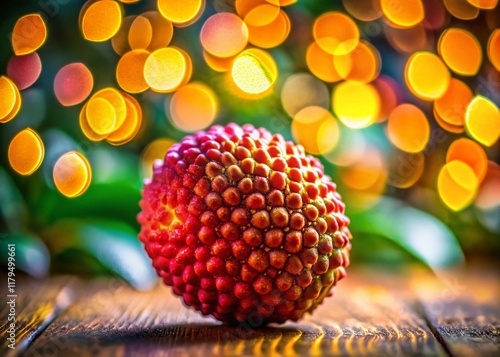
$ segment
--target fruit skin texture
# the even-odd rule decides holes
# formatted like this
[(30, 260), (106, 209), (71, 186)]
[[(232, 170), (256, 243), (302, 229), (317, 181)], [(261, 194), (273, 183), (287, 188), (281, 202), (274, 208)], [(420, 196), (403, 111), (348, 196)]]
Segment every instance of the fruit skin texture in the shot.
[(323, 167), (317, 158), (305, 154), (302, 146), (285, 141), (280, 134), (272, 135), (265, 129), (246, 124), (241, 127), (231, 122), (225, 127), (217, 125), (184, 139), (170, 148), (163, 161), (155, 161), (153, 178), (145, 182), (138, 218), (141, 228), (139, 236), (157, 272), (183, 301), (205, 315), (212, 315), (218, 320), (231, 324), (250, 322), (254, 328), (271, 322), (282, 323), (290, 319), (295, 321), (316, 308), (331, 291), (336, 282), (346, 276), (352, 237), (348, 229), (349, 220), (344, 213), (345, 206), (336, 190), (336, 186), (323, 171)]

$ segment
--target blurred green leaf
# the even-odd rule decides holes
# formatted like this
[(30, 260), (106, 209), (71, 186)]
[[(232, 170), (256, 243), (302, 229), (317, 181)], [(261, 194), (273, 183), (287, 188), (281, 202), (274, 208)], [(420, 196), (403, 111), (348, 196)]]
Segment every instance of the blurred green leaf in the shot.
[(350, 253), (350, 257), (351, 261), (362, 264), (367, 264), (390, 270), (399, 269), (403, 270), (410, 264), (422, 264), (420, 259), (417, 258), (406, 249), (392, 240), (390, 240), (375, 234), (370, 234), (363, 232), (361, 236), (356, 234), (353, 248)]
[(115, 182), (113, 183), (96, 183), (91, 185), (84, 195), (76, 198), (68, 198), (53, 190), (48, 190), (41, 195), (33, 205), (36, 209), (33, 213), (37, 215), (37, 220), (43, 225), (47, 225), (62, 218), (94, 218), (115, 220), (127, 222), (129, 224), (139, 226), (136, 222), (136, 216), (139, 211), (139, 203), (141, 196), (139, 188), (126, 182)]
[(0, 240), (0, 244), (2, 253), (2, 258), (1, 263), (6, 265), (8, 261), (8, 244), (15, 244), (15, 265), (16, 269), (24, 272), (34, 277), (40, 278), (48, 274), (50, 263), (50, 255), (48, 250), (44, 243), (38, 237), (31, 234), (18, 232), (20, 233), (11, 233), (7, 234)]
[(142, 182), (139, 175), (139, 159), (137, 155), (127, 152), (123, 147), (104, 146), (102, 145), (91, 147), (87, 156), (88, 159), (92, 167), (92, 183), (127, 183), (134, 187), (142, 187)]
[(78, 249), (95, 257), (99, 262), (138, 289), (148, 289), (155, 284), (157, 277), (146, 254), (141, 245), (134, 230), (122, 223), (107, 221), (84, 222), (80, 220), (67, 219), (59, 221), (47, 230), (44, 235), (51, 249), (55, 254), (59, 254), (68, 249)]
[(70, 247), (52, 255), (51, 267), (50, 269), (52, 274), (73, 274), (81, 277), (88, 278), (99, 276), (108, 276), (113, 273), (109, 268), (105, 266), (93, 255), (79, 248), (74, 248)]
[[(351, 222), (350, 228), (354, 236), (358, 235), (362, 238), (364, 234), (378, 235), (396, 243), (428, 266), (436, 273), (445, 268), (464, 263), (464, 256), (456, 238), (446, 225), (436, 218), (424, 212), (411, 207), (401, 201), (384, 197), (373, 207), (363, 212), (350, 214)], [(360, 244), (360, 249), (371, 249)]]
[(7, 172), (0, 166), (0, 216), (5, 225), (9, 230), (13, 231), (21, 229), (27, 221), (27, 217), (28, 213), (26, 205), (20, 192)]

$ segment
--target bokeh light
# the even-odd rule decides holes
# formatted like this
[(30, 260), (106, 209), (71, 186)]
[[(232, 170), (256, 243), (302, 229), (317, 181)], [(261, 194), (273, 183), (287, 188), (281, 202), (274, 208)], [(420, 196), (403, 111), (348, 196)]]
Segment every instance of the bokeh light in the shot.
[(236, 58), (233, 63), (231, 72), (233, 81), (244, 93), (253, 94), (258, 94), (266, 92), (275, 83), (278, 73), (277, 66), (272, 56), (268, 53), (262, 50), (256, 49), (248, 49), (239, 54)]
[(213, 70), (219, 72), (226, 72), (230, 70), (235, 57), (231, 57), (223, 58), (215, 56), (204, 50), (203, 53), (203, 57), (207, 65)]
[(229, 57), (234, 56), (244, 49), (248, 41), (248, 29), (243, 20), (234, 14), (226, 12), (224, 12), (213, 15), (205, 21), (200, 33), (200, 40), (204, 49), (211, 54), (218, 57)]
[(349, 198), (352, 205), (351, 208), (357, 210), (364, 210), (376, 204), (380, 198), (386, 187), (387, 181), (387, 165), (381, 152), (378, 148), (371, 146), (367, 146), (364, 151), (361, 159), (348, 166), (340, 168), (340, 177), (344, 185), (350, 188), (349, 193)]
[(326, 82), (336, 82), (342, 79), (335, 69), (334, 62), (334, 56), (331, 54), (325, 51), (319, 46), (317, 42), (312, 42), (308, 47), (306, 53), (306, 59), (307, 65), (310, 71), (317, 77), (322, 80)]
[(478, 182), (477, 178), (473, 170), (466, 164), (461, 161), (456, 160), (446, 163), (440, 170), (437, 183), (437, 187), (439, 195), (442, 200), (451, 210), (458, 211), (463, 209), (472, 203), (476, 195)]
[[(277, 46), (284, 42), (290, 33), (291, 27), (290, 20), (286, 13), (278, 8), (278, 12), (272, 21), (266, 24), (258, 26), (248, 22), (247, 20), (248, 16), (244, 19), (248, 30), (248, 41), (254, 45), (263, 48), (272, 48)], [(266, 6), (267, 9), (267, 5), (263, 5), (260, 7)], [(263, 19), (260, 15), (258, 18)], [(252, 11), (249, 15), (253, 13)]]
[(498, 2), (498, 0), (467, 0), (467, 2), (468, 2), (474, 6), (481, 9), (487, 9), (485, 10), (493, 9), (497, 6)]
[(377, 20), (379, 18), (383, 15), (380, 4), (380, 0), (358, 0), (354, 1), (350, 0), (342, 0), (343, 5), (346, 10), (350, 15), (359, 20), (368, 22), (369, 21)]
[(333, 55), (344, 55), (354, 50), (359, 43), (360, 35), (359, 30), (355, 22), (348, 16), (342, 13), (336, 12), (328, 12), (318, 17), (315, 22), (313, 28), (313, 33), (315, 40), (321, 49)]
[(306, 73), (297, 73), (287, 78), (281, 90), (281, 102), (283, 107), (290, 117), (292, 117), (305, 107), (312, 106), (318, 106), (327, 109), (330, 107), (330, 95), (327, 86), (318, 79), (311, 75)]
[(127, 113), (124, 121), (122, 125), (108, 135), (106, 137), (106, 141), (111, 144), (116, 146), (125, 144), (131, 141), (136, 135), (138, 133), (142, 123), (142, 110), (140, 105), (137, 100), (133, 97), (125, 93), (121, 93), (125, 101), (126, 105)]
[(402, 1), (386, 0), (381, 0), (380, 2), (382, 11), (389, 21), (399, 26), (406, 27), (411, 27), (423, 21), (424, 17), (424, 8), (421, 0), (406, 0)]
[(55, 163), (53, 171), (53, 177), (54, 183), (59, 192), (65, 196), (70, 197), (76, 197), (84, 193), (89, 186), (92, 178), (92, 173), (90, 165), (85, 156), (79, 152), (75, 151), (71, 151), (62, 155)]
[[(89, 102), (95, 99), (99, 98), (103, 99), (108, 102), (112, 107), (115, 113), (115, 118), (113, 126), (108, 131), (103, 129), (108, 127), (108, 125), (103, 123), (107, 121), (102, 117), (103, 124), (97, 124), (107, 133), (115, 130), (123, 124), (125, 120), (127, 110), (125, 101), (121, 93), (116, 89), (112, 87), (106, 87), (96, 92), (91, 98)], [(100, 102), (99, 107), (103, 110), (102, 114), (106, 113), (108, 114), (107, 106)], [(91, 120), (89, 116), (89, 107), (87, 110), (87, 116), (90, 125)], [(98, 114), (95, 118), (95, 120), (99, 120)], [(96, 114), (99, 112), (98, 110)]]
[(362, 40), (358, 44), (354, 50), (347, 54), (343, 55), (335, 55), (333, 60), (335, 69), (342, 79), (349, 80), (353, 80), (367, 83), (372, 81), (379, 75), (381, 64), (381, 60), (379, 52), (374, 46), (367, 42)]
[(305, 150), (312, 154), (323, 154), (328, 152), (336, 146), (340, 135), (338, 124), (331, 113), (325, 108), (318, 106), (309, 106), (304, 108), (294, 115), (291, 128), (292, 134), (296, 142), (304, 146)]
[(498, 71), (500, 71), (500, 29), (495, 29), (491, 34), (488, 42), (487, 49), (488, 57), (490, 61), (496, 69)]
[(171, 47), (178, 50), (182, 55), (186, 64), (186, 68), (183, 80), (182, 79), (181, 85), (187, 84), (190, 80), (192, 76), (193, 72), (193, 63), (191, 58), (187, 52), (181, 48), (179, 47)]
[(415, 185), (422, 175), (425, 167), (425, 156), (422, 152), (412, 153), (396, 150), (389, 156), (388, 163), (388, 184), (401, 189), (407, 189)]
[(139, 93), (144, 91), (149, 88), (148, 84), (144, 77), (144, 66), (150, 54), (147, 50), (136, 49), (138, 50), (133, 50), (126, 53), (120, 58), (116, 68), (116, 78), (118, 83), (122, 89), (130, 93)]
[(179, 88), (170, 100), (170, 106), (169, 110), (173, 124), (182, 131), (189, 132), (193, 132), (201, 130), (212, 124), (218, 113), (218, 100), (216, 95), (211, 88), (204, 84), (199, 82), (193, 82)]
[[(109, 143), (116, 146), (130, 142), (137, 135), (142, 123), (142, 109), (137, 99), (124, 92), (120, 92), (112, 88), (105, 88), (94, 95), (81, 109), (79, 119), (80, 128), (85, 136), (92, 141), (100, 141), (105, 139)], [(118, 111), (123, 111), (124, 118), (122, 123), (117, 124)]]
[(72, 106), (83, 102), (90, 94), (93, 88), (94, 82), (92, 74), (86, 66), (82, 63), (71, 63), (61, 68), (57, 73), (54, 79), (54, 93), (59, 102), (64, 106)]
[(435, 107), (433, 109), (433, 115), (438, 125), (445, 130), (451, 133), (459, 134), (464, 132), (465, 131), (465, 127), (463, 126), (450, 124), (442, 118), (441, 117), (437, 111)]
[(102, 135), (106, 135), (112, 132), (115, 127), (116, 120), (117, 116), (115, 109), (111, 103), (105, 99), (97, 97), (98, 98), (93, 98), (87, 103), (86, 110), (86, 115), (88, 123), (91, 129), (96, 133)]
[(423, 23), (420, 23), (410, 28), (400, 27), (394, 27), (388, 26), (384, 27), (384, 32), (387, 39), (391, 46), (399, 52), (411, 54), (417, 51), (430, 50), (434, 47)]
[(22, 175), (30, 175), (39, 168), (43, 160), (45, 151), (43, 142), (39, 135), (34, 130), (27, 128), (18, 133), (11, 141), (8, 150), (8, 159), (11, 166), (16, 172)]
[(7, 65), (7, 75), (17, 86), (19, 90), (22, 90), (28, 88), (35, 83), (39, 76), (42, 70), (42, 64), (40, 58), (36, 52), (31, 53), (26, 55), (18, 56), (12, 56), (9, 61)]
[(47, 37), (47, 29), (44, 21), (40, 14), (29, 14), (19, 18), (14, 27), (12, 34), (12, 45), (14, 52), (17, 56), (25, 55), (34, 52), (43, 45)]
[(280, 8), (279, 4), (277, 0), (272, 1), (263, 0), (265, 1), (259, 0), (261, 1), (244, 1), (245, 7), (246, 8), (242, 9), (240, 4), (237, 9), (238, 13), (247, 25), (248, 26), (252, 26), (259, 27), (267, 25), (274, 21), (278, 17), (280, 13)]
[[(487, 165), (487, 171), (476, 198), (475, 202), (474, 202), (476, 206), (483, 210), (488, 210), (493, 209), (500, 206), (500, 165), (492, 161), (488, 161)], [(498, 225), (498, 221), (491, 223)]]
[(446, 162), (450, 162), (456, 160), (460, 161), (466, 164), (474, 171), (479, 183), (480, 183), (486, 175), (488, 164), (487, 156), (484, 150), (479, 144), (472, 140), (467, 138), (460, 138), (456, 140), (449, 146), (446, 157)]
[(346, 81), (339, 84), (333, 91), (332, 100), (333, 111), (342, 122), (347, 126), (351, 128), (363, 128), (373, 123), (378, 117), (380, 110), (380, 98), (377, 91), (373, 85), (355, 81)]
[(90, 140), (93, 141), (100, 141), (106, 138), (107, 134), (97, 134), (92, 128), (89, 124), (88, 121), (86, 111), (87, 113), (87, 104), (85, 104), (80, 111), (79, 118), (79, 122), (80, 128), (85, 136)]
[(141, 157), (141, 165), (143, 176), (144, 177), (149, 179), (152, 175), (153, 162), (156, 160), (163, 160), (167, 152), (172, 145), (175, 144), (175, 141), (165, 138), (161, 138), (154, 140), (147, 145), (142, 152)]
[(205, 7), (205, 0), (158, 0), (157, 3), (158, 9), (163, 16), (174, 24), (180, 27), (186, 26), (192, 23), (197, 20), (203, 11)]
[(384, 160), (379, 150), (372, 148), (366, 150), (365, 153), (368, 156), (363, 160), (359, 160), (358, 162), (343, 169), (341, 175), (344, 184), (356, 190), (366, 190), (375, 184), (380, 176), (384, 174), (385, 168)]
[(405, 80), (408, 87), (414, 95), (421, 99), (431, 101), (439, 98), (443, 96), (448, 88), (451, 78), (449, 70), (438, 56), (430, 52), (421, 51), (414, 54), (408, 59), (405, 69)]
[(132, 23), (130, 27), (128, 35), (128, 39), (129, 45), (131, 49), (147, 49), (153, 37), (153, 29), (151, 24), (148, 18), (143, 16), (137, 16)]
[(390, 140), (396, 147), (406, 152), (415, 153), (422, 151), (426, 146), (430, 136), (430, 126), (424, 113), (417, 107), (411, 104), (401, 104), (393, 110), (389, 117), (387, 125), (387, 133)]
[(123, 18), (120, 27), (115, 35), (111, 38), (111, 44), (113, 49), (118, 55), (122, 55), (127, 52), (131, 50), (129, 42), (129, 32), (130, 28), (136, 17), (136, 16), (133, 15)]
[(168, 46), (173, 38), (174, 30), (172, 22), (164, 18), (159, 12), (155, 11), (149, 11), (140, 15), (148, 19), (152, 27), (152, 37), (150, 42), (147, 48), (147, 50), (151, 52), (164, 47)]
[(121, 25), (122, 17), (122, 9), (119, 3), (111, 0), (105, 0), (91, 1), (89, 0), (82, 8), (80, 16), (80, 28), (83, 36), (87, 41), (102, 42), (111, 39), (118, 31)]
[(469, 103), (473, 97), (473, 93), (467, 84), (453, 77), (445, 94), (434, 102), (434, 110), (438, 113), (439, 117), (447, 123), (456, 126), (463, 126), (465, 123), (465, 114)]
[(282, 0), (234, 0), (234, 7), (238, 15), (248, 24), (256, 26), (263, 26), (273, 21), (279, 14), (281, 6), (287, 6), (296, 1)]
[(184, 55), (179, 49), (172, 47), (167, 47), (155, 51), (150, 54), (144, 65), (144, 77), (147, 84), (155, 91), (164, 93), (173, 91), (181, 85), (187, 74), (188, 64)]
[(466, 129), (469, 135), (482, 144), (487, 146), (491, 146), (497, 142), (500, 136), (500, 113), (498, 107), (491, 100), (479, 95), (473, 98), (469, 104), (466, 113), (466, 120), (465, 118)]
[(6, 76), (0, 76), (0, 123), (5, 123), (13, 119), (17, 114), (21, 106), (21, 97), (18, 89), (15, 83)]
[(478, 72), (482, 62), (482, 52), (481, 47), (477, 39), (468, 31), (456, 28), (449, 28), (442, 33), (438, 43), (438, 50), (440, 55), (451, 70), (458, 74), (468, 76), (473, 76)]
[(392, 78), (386, 75), (381, 75), (372, 83), (376, 89), (380, 97), (380, 110), (378, 118), (378, 121), (383, 121), (387, 119), (393, 110), (401, 101), (401, 89), (398, 83)]
[(466, 1), (460, 0), (443, 0), (445, 6), (448, 11), (455, 17), (462, 20), (470, 20), (474, 19), (478, 16), (479, 12), (479, 8), (470, 4)]
[(350, 166), (361, 160), (365, 154), (368, 144), (364, 132), (361, 130), (353, 129), (343, 126), (345, 127), (341, 127), (341, 133), (337, 145), (330, 151), (321, 155), (329, 162), (339, 166)]

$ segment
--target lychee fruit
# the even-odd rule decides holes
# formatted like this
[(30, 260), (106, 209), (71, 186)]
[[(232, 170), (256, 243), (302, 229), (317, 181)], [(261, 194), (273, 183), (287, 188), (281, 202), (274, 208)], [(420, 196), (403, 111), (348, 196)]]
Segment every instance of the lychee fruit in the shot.
[(280, 323), (301, 318), (305, 313), (313, 311), (331, 292), (333, 286), (346, 275), (345, 269), (349, 264), (349, 256), (351, 235), (348, 229), (349, 220), (344, 214), (345, 206), (336, 190), (336, 185), (324, 172), (323, 166), (317, 158), (305, 154), (303, 147), (287, 141), (279, 134), (273, 135), (265, 129), (231, 123), (224, 127), (219, 125), (185, 138), (170, 148), (164, 159), (154, 162), (153, 177), (145, 182), (138, 218), (141, 228), (139, 236), (158, 274), (186, 304), (229, 325), (252, 320), (254, 327), (273, 322)]

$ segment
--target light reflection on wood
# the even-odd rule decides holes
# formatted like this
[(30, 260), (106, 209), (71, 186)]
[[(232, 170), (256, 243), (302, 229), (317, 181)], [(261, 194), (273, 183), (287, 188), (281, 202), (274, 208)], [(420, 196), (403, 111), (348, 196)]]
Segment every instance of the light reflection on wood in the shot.
[[(151, 292), (137, 292), (117, 280), (107, 280), (84, 282), (73, 286), (76, 300), (65, 312), (60, 311), (55, 319), (25, 353), (26, 356), (39, 356), (49, 352), (58, 356), (73, 355), (77, 350), (79, 356), (249, 356), (376, 356), (381, 355), (422, 356), (447, 356), (445, 352), (428, 327), (429, 320), (440, 332), (450, 346), (465, 355), (470, 352), (488, 352), (498, 346), (498, 328), (500, 319), (498, 305), (492, 302), (495, 294), (486, 292), (498, 288), (498, 284), (480, 285), (477, 280), (460, 281), (452, 301), (448, 290), (443, 291), (443, 285), (425, 275), (410, 275), (400, 278), (352, 274), (315, 313), (296, 323), (269, 326), (253, 330), (244, 326), (229, 327), (220, 324), (212, 318), (205, 318), (182, 305), (179, 299), (172, 296), (168, 288), (159, 285)], [(56, 280), (45, 288), (44, 298), (28, 299), (20, 298), (19, 315), (24, 321), (24, 337), (37, 330), (46, 315), (53, 313), (57, 295), (63, 285)], [(446, 301), (438, 300), (446, 296)]]

